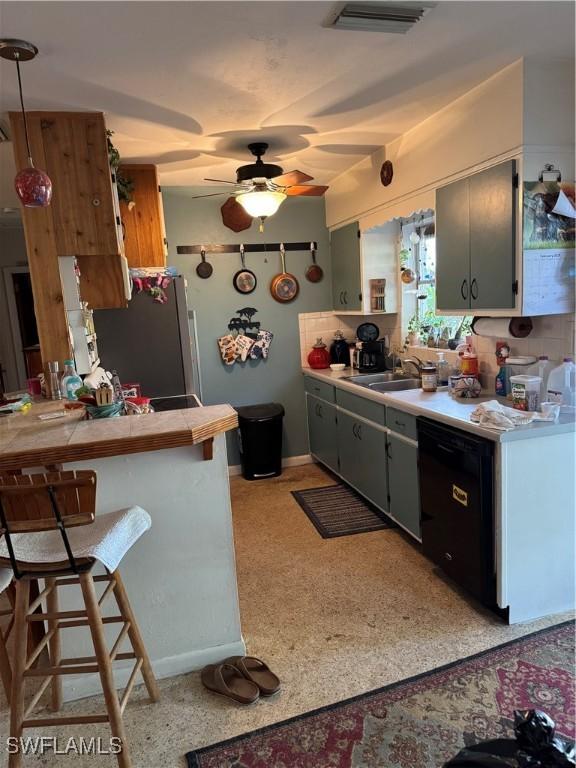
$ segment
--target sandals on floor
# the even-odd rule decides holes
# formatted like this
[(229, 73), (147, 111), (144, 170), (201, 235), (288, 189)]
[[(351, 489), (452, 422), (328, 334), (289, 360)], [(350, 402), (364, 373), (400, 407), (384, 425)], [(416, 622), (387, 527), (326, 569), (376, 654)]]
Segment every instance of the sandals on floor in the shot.
[(245, 656), (236, 656), (225, 659), (224, 664), (233, 666), (242, 674), (244, 678), (257, 686), (261, 695), (266, 696), (270, 696), (276, 693), (280, 688), (280, 680), (269, 668), (266, 663), (255, 657)]
[(204, 686), (209, 690), (245, 705), (253, 703), (259, 698), (260, 693), (258, 685), (245, 677), (240, 670), (226, 660), (222, 663), (204, 667), (201, 673), (201, 679)]

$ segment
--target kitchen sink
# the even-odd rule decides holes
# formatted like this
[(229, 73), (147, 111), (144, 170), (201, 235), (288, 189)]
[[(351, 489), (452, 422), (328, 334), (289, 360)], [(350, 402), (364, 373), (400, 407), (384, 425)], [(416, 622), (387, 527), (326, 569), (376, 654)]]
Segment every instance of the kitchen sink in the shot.
[(372, 374), (360, 374), (344, 377), (343, 378), (353, 384), (378, 392), (402, 391), (403, 390), (418, 389), (421, 385), (420, 379), (414, 377), (407, 374), (390, 372), (384, 372)]

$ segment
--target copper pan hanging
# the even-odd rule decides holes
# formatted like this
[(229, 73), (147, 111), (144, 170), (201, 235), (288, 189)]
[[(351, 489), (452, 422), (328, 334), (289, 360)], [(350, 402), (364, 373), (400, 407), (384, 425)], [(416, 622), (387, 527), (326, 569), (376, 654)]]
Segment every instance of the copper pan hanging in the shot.
[(285, 254), (284, 244), (280, 243), (280, 252), (282, 268), (282, 272), (273, 277), (270, 286), (270, 291), (273, 298), (280, 303), (288, 303), (292, 301), (297, 297), (299, 290), (299, 285), (295, 276), (286, 271)]
[(316, 259), (316, 254), (315, 243), (311, 241), (310, 246), (312, 259), (312, 263), (306, 268), (305, 276), (307, 280), (313, 283), (317, 283), (321, 281), (324, 274), (322, 268), (317, 264)]

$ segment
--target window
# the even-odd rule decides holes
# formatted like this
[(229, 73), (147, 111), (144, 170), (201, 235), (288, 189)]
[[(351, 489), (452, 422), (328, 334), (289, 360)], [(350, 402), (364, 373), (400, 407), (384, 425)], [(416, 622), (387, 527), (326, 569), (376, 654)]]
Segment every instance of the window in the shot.
[(463, 338), (469, 331), (472, 318), (468, 316), (436, 316), (436, 287), (435, 283), (436, 261), (434, 212), (429, 210), (400, 222), (400, 265), (402, 270), (403, 296), (403, 329), (406, 334), (415, 333), (417, 337), (416, 345), (428, 345), (430, 336), (434, 337), (436, 347), (440, 338), (446, 342), (450, 339)]

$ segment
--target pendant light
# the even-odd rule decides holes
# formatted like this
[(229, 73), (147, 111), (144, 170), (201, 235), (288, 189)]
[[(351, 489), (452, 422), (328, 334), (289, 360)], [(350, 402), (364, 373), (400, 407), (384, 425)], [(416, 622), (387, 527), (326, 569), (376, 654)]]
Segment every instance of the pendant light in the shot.
[(50, 205), (52, 194), (52, 183), (48, 175), (43, 171), (34, 167), (30, 147), (26, 114), (24, 104), (20, 68), (20, 62), (34, 59), (38, 52), (36, 46), (26, 41), (14, 39), (0, 39), (0, 56), (5, 59), (16, 63), (20, 102), (22, 114), (28, 161), (28, 166), (17, 173), (14, 180), (15, 190), (22, 204), (26, 207), (46, 207)]

